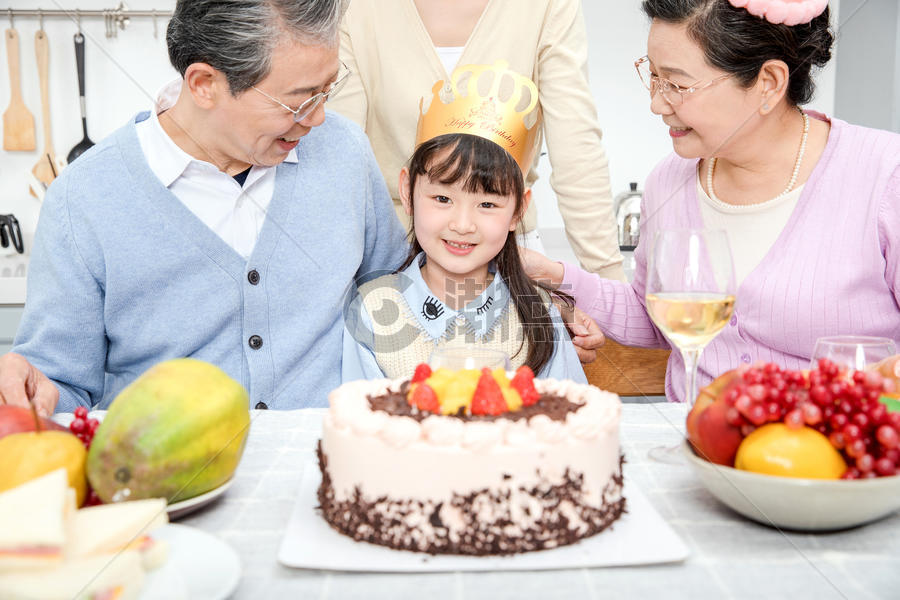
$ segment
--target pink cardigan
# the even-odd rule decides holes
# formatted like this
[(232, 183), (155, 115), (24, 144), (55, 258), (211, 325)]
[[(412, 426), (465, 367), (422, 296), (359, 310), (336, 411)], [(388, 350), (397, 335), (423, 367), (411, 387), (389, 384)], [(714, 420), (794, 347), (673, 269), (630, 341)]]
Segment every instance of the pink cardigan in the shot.
[[(827, 145), (785, 227), (766, 256), (739, 286), (734, 317), (719, 335), (704, 349), (699, 363), (698, 386), (703, 386), (716, 376), (743, 363), (774, 362), (791, 369), (807, 368), (818, 336), (849, 334), (890, 337), (900, 346), (900, 135), (885, 131), (868, 129), (833, 119)], [(643, 198), (640, 241), (635, 253), (636, 269), (633, 284), (604, 279), (566, 263), (562, 289), (575, 296), (577, 306), (594, 318), (606, 335), (622, 344), (643, 347), (673, 347), (666, 376), (666, 396), (673, 401), (684, 401), (685, 376), (682, 356), (651, 322), (644, 305), (647, 249), (657, 229), (703, 228), (696, 189), (697, 159), (686, 160), (673, 154), (661, 162), (648, 177)]]

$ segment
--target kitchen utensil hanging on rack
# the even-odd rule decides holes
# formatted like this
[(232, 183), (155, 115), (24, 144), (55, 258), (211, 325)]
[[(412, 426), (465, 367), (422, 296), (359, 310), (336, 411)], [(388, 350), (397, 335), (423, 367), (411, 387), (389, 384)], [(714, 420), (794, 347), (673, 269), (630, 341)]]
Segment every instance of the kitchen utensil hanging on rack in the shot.
[(75, 146), (70, 151), (67, 156), (67, 162), (70, 163), (95, 144), (89, 137), (87, 131), (86, 120), (85, 85), (85, 58), (84, 53), (85, 49), (84, 38), (80, 29), (74, 36), (74, 42), (78, 76), (80, 107), (83, 132), (83, 139)]
[(49, 66), (49, 46), (48, 39), (42, 25), (35, 35), (35, 48), (41, 92), (42, 112), (42, 121), (44, 137), (44, 147), (40, 158), (32, 170), (33, 174), (42, 183), (48, 186), (54, 180), (65, 163), (56, 157), (52, 142), (52, 133), (50, 115), (48, 70)]
[(5, 31), (5, 35), (10, 81), (10, 103), (3, 115), (3, 149), (9, 151), (30, 151), (36, 149), (34, 117), (25, 106), (21, 90), (21, 79), (19, 53), (19, 36), (13, 26), (12, 17), (10, 11), (10, 28)]
[(12, 246), (18, 254), (24, 254), (24, 247), (22, 233), (18, 221), (12, 213), (5, 215), (0, 215), (0, 247), (5, 248)]

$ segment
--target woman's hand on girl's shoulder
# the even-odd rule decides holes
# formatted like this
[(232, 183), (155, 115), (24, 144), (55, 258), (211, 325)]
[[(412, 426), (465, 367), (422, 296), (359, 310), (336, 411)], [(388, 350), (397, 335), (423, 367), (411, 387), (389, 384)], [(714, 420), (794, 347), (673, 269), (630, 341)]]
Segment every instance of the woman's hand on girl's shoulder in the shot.
[(542, 254), (530, 249), (520, 246), (519, 250), (523, 266), (528, 277), (535, 281), (543, 283), (554, 289), (558, 288), (561, 285), (565, 272), (564, 266), (560, 263), (552, 260)]

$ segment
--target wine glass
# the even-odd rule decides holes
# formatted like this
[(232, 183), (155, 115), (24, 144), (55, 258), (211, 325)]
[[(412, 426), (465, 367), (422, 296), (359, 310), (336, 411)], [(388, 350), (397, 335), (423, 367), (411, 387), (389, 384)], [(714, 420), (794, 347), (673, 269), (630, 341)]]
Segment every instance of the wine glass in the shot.
[(492, 370), (499, 368), (510, 371), (510, 360), (508, 354), (502, 351), (485, 348), (475, 345), (467, 345), (465, 346), (445, 346), (434, 350), (429, 357), (428, 364), (433, 369), (443, 368), (451, 370), (479, 370), (483, 368), (488, 368)]
[(817, 368), (819, 359), (826, 358), (841, 367), (851, 370), (863, 370), (876, 363), (897, 353), (895, 344), (891, 338), (843, 335), (837, 336), (822, 337), (817, 340), (810, 365), (811, 370)]
[[(655, 324), (681, 352), (684, 361), (686, 382), (684, 399), (690, 410), (697, 393), (696, 379), (697, 367), (702, 350), (723, 328), (729, 321), (734, 309), (736, 285), (731, 253), (726, 233), (722, 230), (695, 230), (662, 230), (655, 235), (648, 262), (646, 284), (646, 306), (648, 314)], [(677, 462), (677, 447), (669, 448), (659, 447), (651, 450), (650, 457), (663, 462)]]

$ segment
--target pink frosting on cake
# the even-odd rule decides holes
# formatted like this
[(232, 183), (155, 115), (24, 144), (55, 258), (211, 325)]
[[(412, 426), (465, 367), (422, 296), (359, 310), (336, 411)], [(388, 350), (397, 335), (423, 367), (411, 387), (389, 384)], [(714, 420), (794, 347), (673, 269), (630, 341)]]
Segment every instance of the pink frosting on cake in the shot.
[[(368, 398), (399, 390), (402, 380), (348, 382), (330, 394), (330, 411), (325, 415), (321, 444), (322, 468), (329, 484), (328, 504), (357, 505), (362, 500), (384, 516), (391, 516), (406, 533), (405, 545), (428, 551), (436, 536), (443, 536), (438, 543), (452, 545), (468, 538), (473, 518), (489, 527), (503, 514), (512, 514), (516, 526), (508, 526), (503, 534), (513, 539), (546, 524), (547, 519), (568, 524), (573, 538), (598, 532), (598, 515), (606, 511), (611, 522), (622, 507), (619, 432), (621, 404), (617, 395), (569, 381), (534, 380), (538, 391), (566, 398), (578, 407), (558, 421), (540, 413), (527, 419), (465, 420), (452, 416), (432, 415), (420, 421), (372, 409)], [(555, 487), (571, 489), (571, 500), (561, 501), (549, 516), (536, 498), (535, 491)], [(351, 530), (354, 537), (365, 539), (372, 531), (366, 523)], [(459, 504), (463, 497), (473, 497), (472, 506)]]

